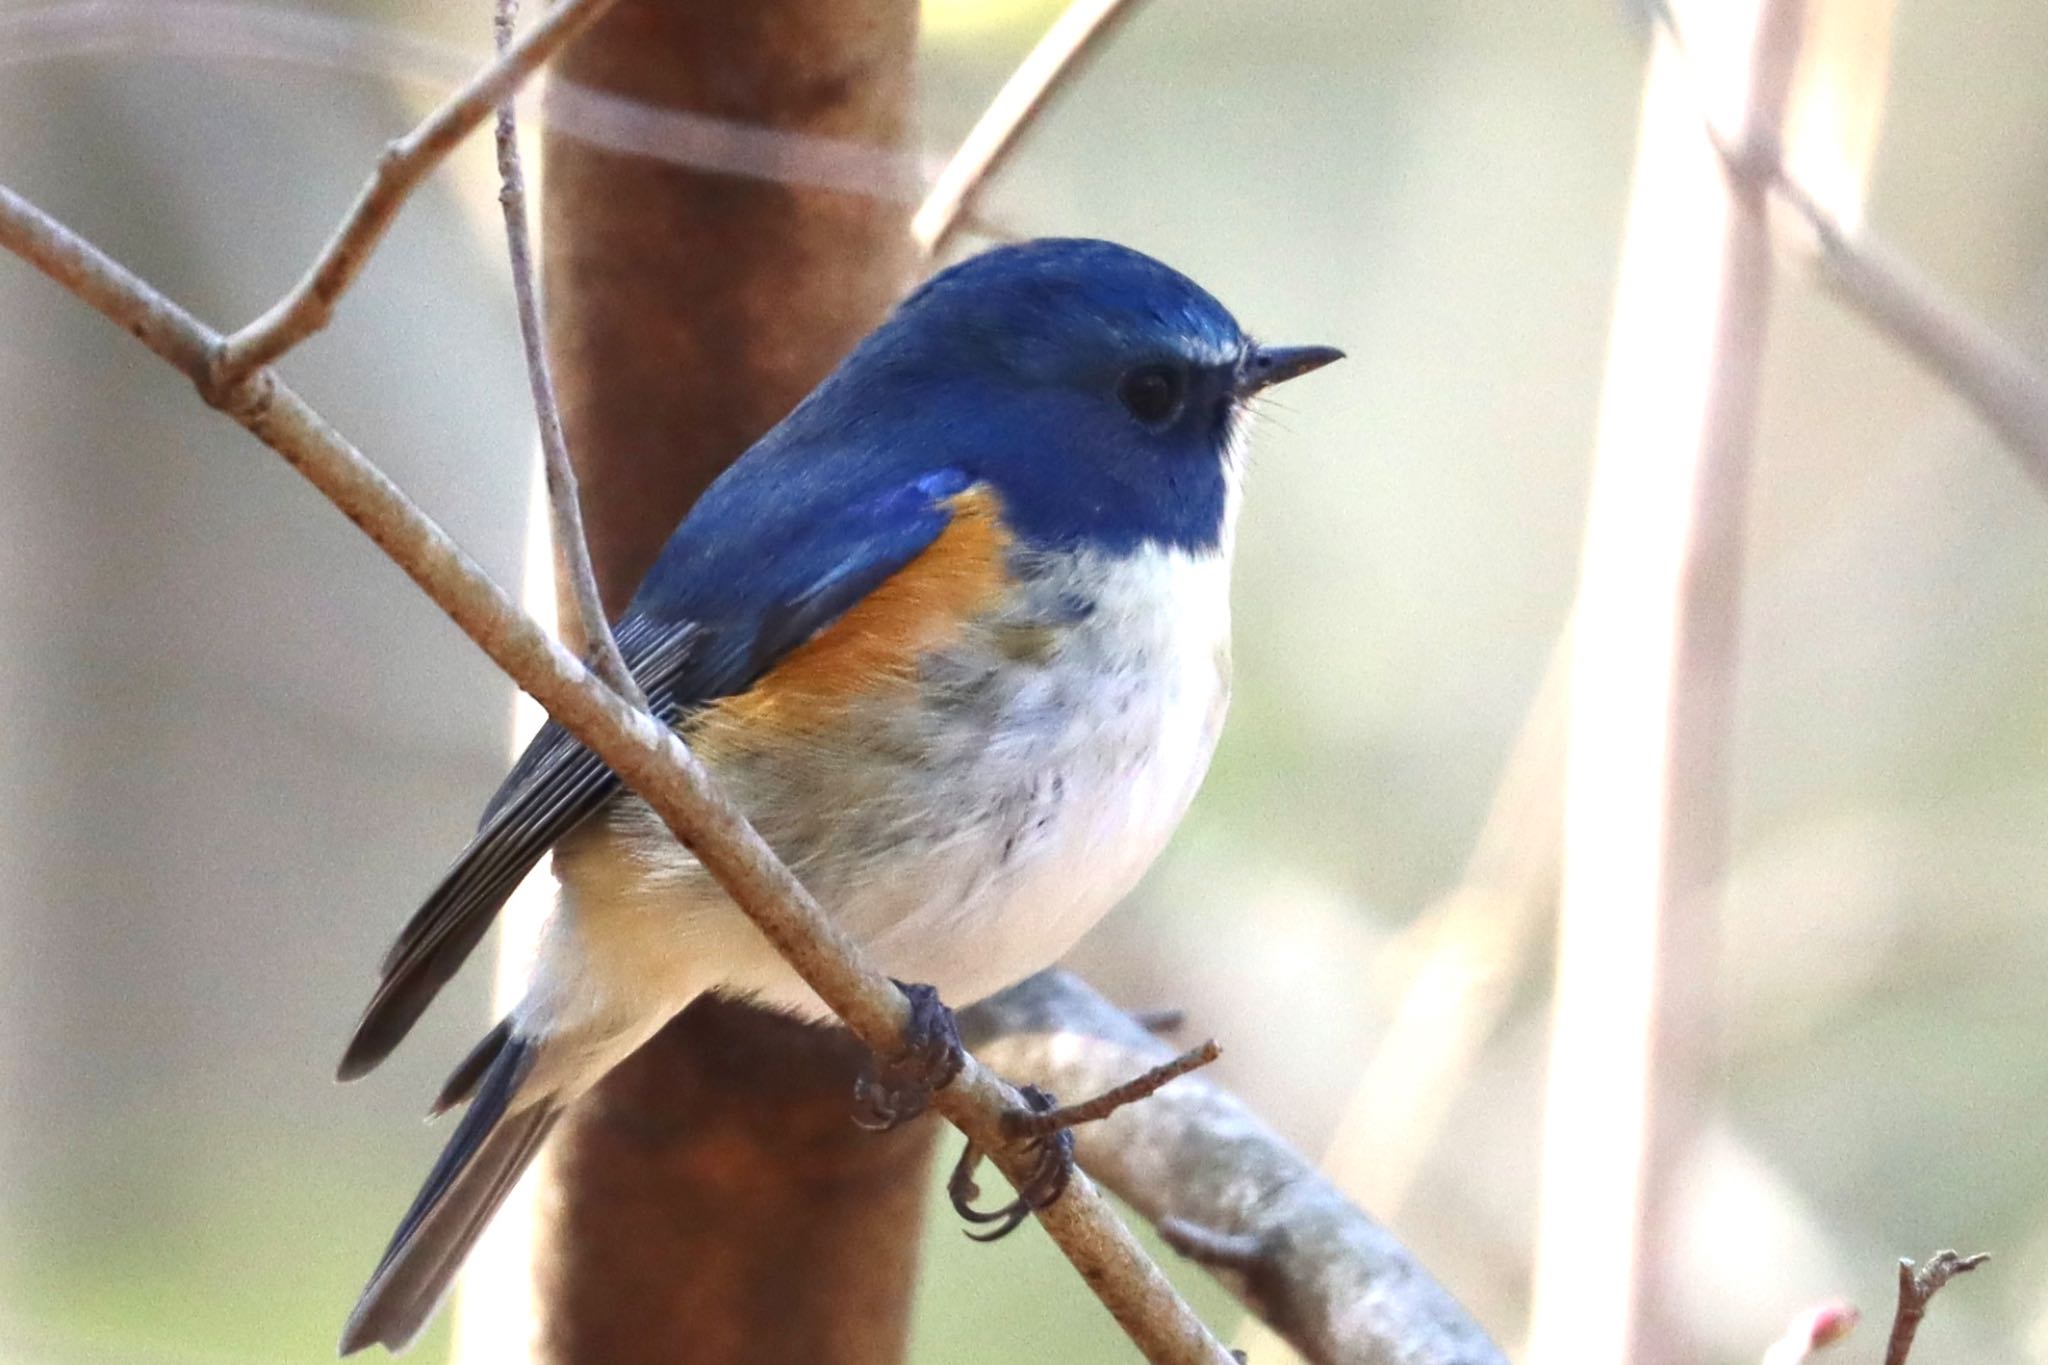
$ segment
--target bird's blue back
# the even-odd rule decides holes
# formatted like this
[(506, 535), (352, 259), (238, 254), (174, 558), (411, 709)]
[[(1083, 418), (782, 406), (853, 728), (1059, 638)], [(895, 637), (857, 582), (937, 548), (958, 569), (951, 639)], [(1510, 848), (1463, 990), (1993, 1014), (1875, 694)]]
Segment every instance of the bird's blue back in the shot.
[[(977, 482), (995, 491), (1010, 532), (1027, 548), (1125, 553), (1147, 543), (1199, 550), (1215, 544), (1225, 513), (1229, 381), (1248, 341), (1228, 311), (1198, 285), (1150, 258), (1111, 243), (1061, 238), (991, 251), (941, 273), (916, 292), (783, 422), (713, 484), (667, 544), (629, 610), (664, 619), (737, 624), (801, 593), (837, 563), (866, 560), (879, 550), (928, 542), (944, 519), (942, 500)], [(1116, 385), (1134, 366), (1177, 365), (1193, 373), (1185, 418), (1158, 432), (1135, 424), (1116, 400)]]

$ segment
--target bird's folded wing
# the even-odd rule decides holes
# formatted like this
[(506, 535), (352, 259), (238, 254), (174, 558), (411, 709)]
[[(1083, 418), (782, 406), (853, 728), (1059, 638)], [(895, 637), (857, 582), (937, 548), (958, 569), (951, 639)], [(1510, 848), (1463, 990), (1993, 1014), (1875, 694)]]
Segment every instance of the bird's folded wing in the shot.
[[(695, 557), (707, 571), (731, 576), (693, 602), (635, 601), (614, 629), (620, 650), (654, 714), (673, 726), (708, 704), (740, 693), (921, 556), (948, 526), (969, 479), (955, 471), (928, 474), (803, 525), (769, 515), (748, 530), (751, 544), (723, 543)], [(478, 832), (401, 933), (382, 963), (380, 981), (338, 1069), (344, 1081), (367, 1073), (392, 1051), (482, 938), (500, 907), (548, 849), (612, 798), (621, 784), (602, 761), (552, 721), (536, 735), (487, 806)]]

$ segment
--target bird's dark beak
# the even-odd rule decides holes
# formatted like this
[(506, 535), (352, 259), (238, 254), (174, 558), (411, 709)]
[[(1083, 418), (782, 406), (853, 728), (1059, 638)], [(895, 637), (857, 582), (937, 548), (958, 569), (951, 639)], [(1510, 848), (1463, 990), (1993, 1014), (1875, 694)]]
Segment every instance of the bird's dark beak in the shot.
[(1237, 395), (1244, 397), (1321, 368), (1345, 357), (1343, 351), (1329, 346), (1299, 346), (1295, 347), (1256, 347), (1246, 357), (1239, 370), (1236, 386)]

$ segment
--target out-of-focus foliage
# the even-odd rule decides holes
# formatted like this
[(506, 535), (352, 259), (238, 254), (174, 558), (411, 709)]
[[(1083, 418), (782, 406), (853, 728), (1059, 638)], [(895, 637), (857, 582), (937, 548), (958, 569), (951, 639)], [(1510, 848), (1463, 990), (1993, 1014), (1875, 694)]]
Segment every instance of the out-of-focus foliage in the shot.
[[(327, 1079), (380, 947), (461, 838), (504, 761), (509, 694), (484, 661), (337, 516), (138, 349), (16, 264), (0, 270), (0, 1139), (0, 1355), (36, 1361), (325, 1360), (341, 1314), (436, 1141), (414, 1116), (484, 1012), (478, 972), (384, 1074), (343, 1092)], [(1385, 1024), (1402, 929), (1454, 880), (1569, 601), (1635, 116), (1640, 53), (1614, 4), (1153, 0), (1041, 130), (986, 207), (1014, 230), (1109, 235), (1161, 255), (1209, 285), (1265, 337), (1341, 344), (1352, 359), (1271, 405), (1242, 534), (1236, 712), (1209, 787), (1159, 873), (1077, 956), (1093, 979), (1132, 1004), (1180, 1004), (1230, 1048), (1222, 1073), (1302, 1145), (1326, 1145)], [(1797, 1306), (1834, 1292), (1884, 1306), (1892, 1257), (1956, 1241), (2002, 1259), (1944, 1298), (1919, 1348), (1925, 1360), (2048, 1358), (2047, 1086), (2048, 924), (2048, 507), (1965, 412), (1796, 279), (1779, 293), (1756, 496), (1739, 754), (1738, 857), (1726, 904), (1726, 1073), (1685, 1256), (1717, 1360), (1753, 1360)], [(245, 319), (294, 277), (376, 153), (448, 71), (416, 55), (394, 84), (342, 49), (319, 71), (224, 45), (216, 56), (122, 50), (0, 62), (0, 173), (214, 321)], [(532, 456), (525, 393), (480, 146), (409, 210), (331, 332), (287, 366), (306, 392), (504, 578), (517, 579)], [(2030, 345), (2048, 350), (2048, 17), (2036, 0), (1903, 6), (1871, 222)], [(1547, 973), (1539, 938), (1509, 1012), (1457, 1095), (1394, 1226), (1511, 1343), (1524, 1313)], [(939, 1219), (917, 1329), (924, 1360), (1120, 1360), (1126, 1349), (1040, 1237), (972, 1248)], [(925, 81), (927, 150), (947, 149), (1052, 11), (1024, 0), (933, 0)], [(335, 5), (307, 9), (482, 53), (485, 6)], [(1216, 1321), (1234, 1311), (1190, 1274)]]

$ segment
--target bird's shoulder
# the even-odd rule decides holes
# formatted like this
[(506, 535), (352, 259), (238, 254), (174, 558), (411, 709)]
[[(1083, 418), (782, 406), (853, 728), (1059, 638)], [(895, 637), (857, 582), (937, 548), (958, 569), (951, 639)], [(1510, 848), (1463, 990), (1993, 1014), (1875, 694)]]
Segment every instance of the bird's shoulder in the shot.
[(744, 691), (721, 700), (703, 714), (701, 731), (800, 732), (838, 722), (853, 704), (887, 691), (915, 688), (920, 661), (960, 640), (973, 624), (999, 612), (1011, 601), (1017, 586), (1017, 546), (998, 493), (986, 482), (969, 482), (937, 501), (946, 523), (917, 553), (831, 622), (781, 657)]

